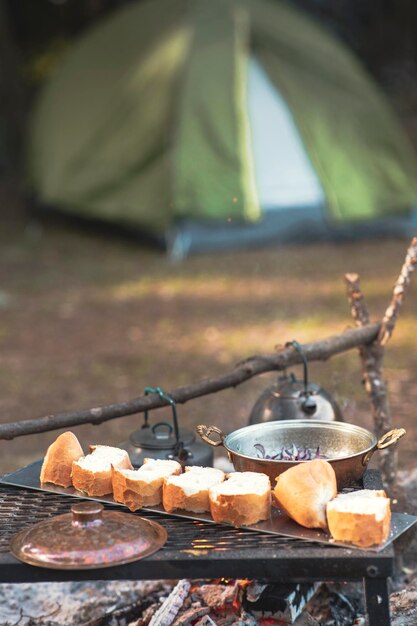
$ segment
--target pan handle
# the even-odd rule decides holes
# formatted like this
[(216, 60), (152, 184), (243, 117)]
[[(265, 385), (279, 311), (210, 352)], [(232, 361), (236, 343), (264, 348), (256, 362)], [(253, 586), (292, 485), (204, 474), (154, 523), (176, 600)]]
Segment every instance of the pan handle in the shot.
[(369, 451), (362, 460), (363, 465), (366, 467), (375, 450), (381, 450), (386, 448), (395, 443), (406, 434), (406, 430), (403, 427), (398, 429), (393, 429), (382, 436), (378, 441), (374, 448)]
[[(225, 437), (225, 435), (220, 429), (215, 426), (197, 425), (196, 428), (197, 433), (198, 433), (203, 441), (215, 447), (222, 445)], [(210, 433), (216, 433), (221, 438), (218, 440), (214, 440), (210, 438)]]
[(406, 431), (403, 427), (398, 429), (394, 429), (388, 432), (382, 436), (379, 440), (377, 444), (377, 449), (384, 449), (395, 443), (406, 434)]

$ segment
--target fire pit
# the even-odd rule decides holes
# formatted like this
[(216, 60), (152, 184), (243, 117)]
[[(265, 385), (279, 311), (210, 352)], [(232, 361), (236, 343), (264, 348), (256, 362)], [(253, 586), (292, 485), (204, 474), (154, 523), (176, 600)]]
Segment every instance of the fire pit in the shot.
[[(168, 540), (161, 550), (145, 559), (121, 566), (87, 571), (65, 571), (45, 569), (27, 565), (16, 560), (9, 552), (9, 540), (17, 532), (49, 517), (68, 512), (71, 505), (68, 498), (62, 495), (35, 491), (0, 485), (0, 582), (24, 582), (80, 580), (197, 579), (238, 578), (244, 577), (253, 580), (302, 583), (328, 580), (337, 581), (364, 581), (364, 586), (370, 626), (378, 626), (389, 623), (387, 580), (393, 571), (394, 553), (392, 545), (379, 552), (363, 551), (320, 544), (224, 526), (141, 511), (140, 515), (149, 519), (155, 519), (167, 529)], [(380, 488), (379, 475), (369, 470), (364, 477), (364, 488)]]

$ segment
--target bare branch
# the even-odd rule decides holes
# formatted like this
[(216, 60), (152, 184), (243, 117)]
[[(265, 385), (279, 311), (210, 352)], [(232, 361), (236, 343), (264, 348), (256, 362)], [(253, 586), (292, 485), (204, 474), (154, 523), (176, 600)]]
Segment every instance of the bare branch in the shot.
[(356, 326), (363, 327), (369, 323), (369, 314), (363, 293), (360, 286), (360, 276), (356, 273), (345, 273), (345, 281), (349, 300), (351, 307), (351, 314)]
[(394, 286), (392, 299), (390, 304), (387, 309), (383, 318), (378, 338), (379, 344), (383, 346), (388, 342), (392, 334), (402, 305), (405, 297), (406, 291), (409, 286), (412, 272), (413, 272), (417, 263), (417, 237), (414, 237), (407, 251), (406, 257), (398, 278)]
[[(389, 307), (380, 328), (377, 341), (359, 346), (359, 353), (362, 365), (364, 386), (371, 401), (375, 432), (378, 438), (393, 428), (392, 419), (389, 406), (387, 386), (383, 376), (384, 345), (392, 333), (404, 293), (404, 287), (401, 292), (401, 301), (397, 301)], [(362, 327), (369, 323), (369, 314), (360, 285), (360, 278), (358, 274), (349, 273), (345, 275), (348, 299), (351, 307), (351, 313), (356, 325)], [(397, 470), (397, 450), (381, 450), (379, 457), (379, 465), (384, 483), (388, 486), (392, 485), (395, 481)], [(399, 280), (403, 278), (401, 283), (403, 287), (409, 285), (411, 272), (415, 261), (409, 248), (406, 261), (402, 269)], [(386, 338), (382, 343), (379, 339), (381, 336)], [(417, 238), (413, 242), (417, 243)], [(385, 321), (385, 331), (383, 329)]]
[[(160, 397), (152, 395), (139, 397), (119, 404), (114, 404), (78, 411), (46, 416), (33, 419), (9, 423), (0, 424), (0, 439), (12, 439), (19, 436), (49, 431), (89, 423), (96, 425), (115, 418), (139, 413), (167, 405), (167, 401)], [(168, 392), (174, 401), (181, 404), (195, 398), (207, 395), (229, 388), (235, 387), (248, 380), (260, 374), (271, 371), (282, 371), (288, 367), (302, 362), (301, 356), (295, 349), (288, 348), (280, 352), (265, 355), (253, 356), (240, 363), (232, 370), (218, 377), (206, 379), (199, 382), (177, 388)], [(351, 329), (339, 335), (329, 337), (323, 340), (303, 345), (303, 350), (308, 361), (326, 360), (332, 356), (375, 341), (378, 335), (380, 324), (370, 324), (361, 328)]]

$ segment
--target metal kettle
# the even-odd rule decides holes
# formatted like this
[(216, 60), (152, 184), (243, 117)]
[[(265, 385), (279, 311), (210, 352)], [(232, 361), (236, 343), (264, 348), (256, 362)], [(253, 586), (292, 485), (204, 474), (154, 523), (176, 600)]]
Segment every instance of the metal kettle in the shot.
[(292, 373), (281, 376), (276, 383), (265, 389), (255, 403), (249, 417), (249, 423), (253, 424), (278, 420), (299, 419), (311, 419), (327, 421), (343, 421), (343, 415), (335, 399), (325, 390), (317, 384), (308, 382), (308, 364), (304, 353), (299, 343), (294, 341), (290, 342), (300, 353), (303, 359), (304, 375), (304, 380), (300, 380)]
[(175, 401), (159, 387), (155, 388), (145, 388), (145, 394), (154, 393), (168, 401), (172, 410), (173, 424), (166, 422), (158, 422), (151, 426), (148, 419), (148, 411), (144, 411), (144, 421), (141, 427), (130, 434), (128, 440), (118, 445), (127, 451), (133, 466), (138, 467), (142, 465), (145, 458), (164, 459), (176, 460), (183, 465), (213, 466), (213, 451), (200, 441), (196, 440), (194, 433), (185, 429), (179, 428)]

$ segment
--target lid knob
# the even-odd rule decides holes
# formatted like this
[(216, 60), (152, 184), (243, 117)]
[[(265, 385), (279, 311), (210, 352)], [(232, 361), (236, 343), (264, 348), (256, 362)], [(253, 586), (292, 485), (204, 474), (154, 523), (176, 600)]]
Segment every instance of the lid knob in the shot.
[(92, 501), (90, 502), (83, 502), (75, 504), (71, 507), (72, 519), (71, 523), (74, 528), (97, 526), (100, 526), (103, 522), (102, 515), (104, 507), (101, 503)]

